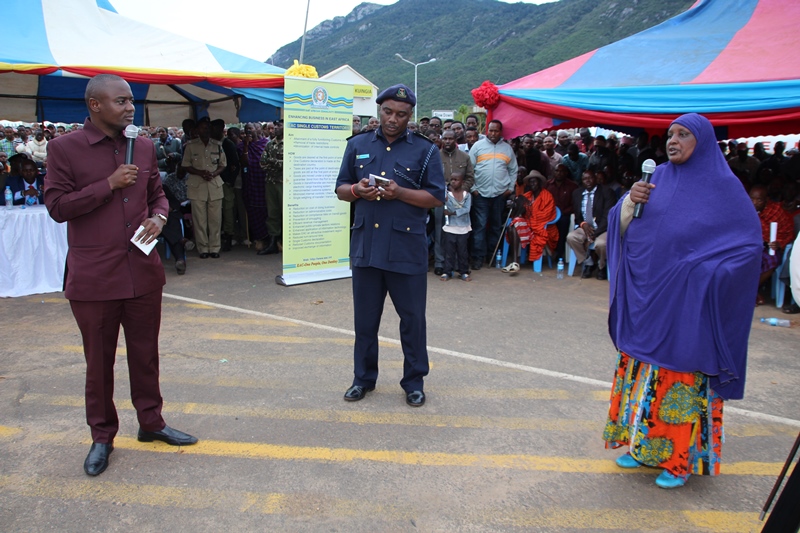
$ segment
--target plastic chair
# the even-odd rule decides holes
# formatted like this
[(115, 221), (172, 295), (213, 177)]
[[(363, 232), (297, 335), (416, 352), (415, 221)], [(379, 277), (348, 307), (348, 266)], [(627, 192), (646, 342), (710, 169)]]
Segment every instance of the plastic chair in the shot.
[[(501, 266), (506, 267), (509, 248), (508, 242), (504, 238)], [(541, 273), (542, 269), (542, 257), (541, 257), (534, 261), (532, 267), (534, 272)], [(556, 213), (555, 218), (547, 223), (546, 227), (553, 225), (560, 219), (561, 213), (560, 209), (556, 206)], [(524, 264), (526, 261), (528, 247), (523, 247), (520, 252), (520, 264)], [(552, 260), (552, 255), (547, 253), (547, 247), (543, 251), (543, 256), (547, 254), (549, 268), (553, 269)], [(511, 226), (511, 220), (509, 220), (507, 225)]]
[(772, 296), (777, 307), (779, 308), (783, 307), (786, 287), (786, 284), (780, 279), (779, 275), (785, 262), (786, 262), (790, 254), (793, 244), (791, 243), (786, 246), (782, 259), (780, 263), (773, 273), (771, 281), (772, 289)]

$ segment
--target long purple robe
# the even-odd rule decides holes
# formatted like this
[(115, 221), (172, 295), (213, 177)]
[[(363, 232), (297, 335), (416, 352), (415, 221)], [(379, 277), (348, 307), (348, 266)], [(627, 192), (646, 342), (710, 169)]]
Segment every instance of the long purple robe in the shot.
[(679, 372), (701, 372), (709, 376), (712, 389), (725, 399), (741, 399), (744, 392), (748, 343), (760, 270), (762, 243), (760, 223), (754, 208), (739, 180), (732, 174), (717, 145), (712, 125), (706, 118), (696, 114), (686, 114), (674, 120), (695, 134), (697, 144), (690, 158), (680, 166), (667, 162), (657, 168), (650, 181), (655, 185), (641, 218), (632, 220), (624, 235), (620, 235), (619, 223), (622, 200), (609, 212), (608, 249), (610, 274), (609, 334), (616, 347), (636, 359)]

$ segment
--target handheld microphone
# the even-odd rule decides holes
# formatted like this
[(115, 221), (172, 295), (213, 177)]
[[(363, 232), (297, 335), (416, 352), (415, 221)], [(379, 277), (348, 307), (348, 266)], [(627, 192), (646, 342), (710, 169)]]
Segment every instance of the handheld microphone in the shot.
[(133, 164), (134, 148), (135, 141), (138, 136), (139, 130), (140, 129), (136, 126), (132, 124), (126, 127), (124, 131), (124, 135), (127, 139), (127, 149), (125, 157), (125, 164), (129, 165)]
[[(642, 165), (642, 181), (648, 185), (652, 176), (656, 168), (656, 164), (654, 160), (650, 159), (646, 159)], [(640, 218), (643, 212), (644, 204), (639, 203), (635, 205), (634, 209), (633, 218)]]

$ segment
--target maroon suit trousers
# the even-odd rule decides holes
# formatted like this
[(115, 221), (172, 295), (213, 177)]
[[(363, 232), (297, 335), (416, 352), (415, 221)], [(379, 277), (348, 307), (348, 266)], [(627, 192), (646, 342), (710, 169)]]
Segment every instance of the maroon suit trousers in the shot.
[(120, 325), (124, 328), (126, 343), (132, 403), (136, 410), (140, 427), (145, 431), (160, 431), (165, 425), (161, 412), (163, 403), (159, 385), (159, 361), (158, 342), (160, 326), (162, 289), (131, 299), (103, 301), (86, 301), (70, 300), (72, 311), (82, 335), (85, 358), (87, 363), (85, 397), (87, 422), (91, 429), (93, 443), (112, 443), (119, 427), (119, 421), (113, 400), (114, 384), (114, 368)]

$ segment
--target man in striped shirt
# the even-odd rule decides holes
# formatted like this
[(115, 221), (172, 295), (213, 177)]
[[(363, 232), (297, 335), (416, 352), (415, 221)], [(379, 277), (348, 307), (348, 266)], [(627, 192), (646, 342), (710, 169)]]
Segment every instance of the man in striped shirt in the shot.
[(503, 126), (499, 120), (493, 120), (488, 125), (486, 137), (475, 142), (469, 153), (475, 174), (475, 182), (471, 190), (473, 195), (472, 218), (472, 270), (479, 270), (488, 254), (490, 254), (499, 241), (504, 220), (505, 207), (507, 198), (513, 193), (518, 167), (514, 150), (502, 137)]

